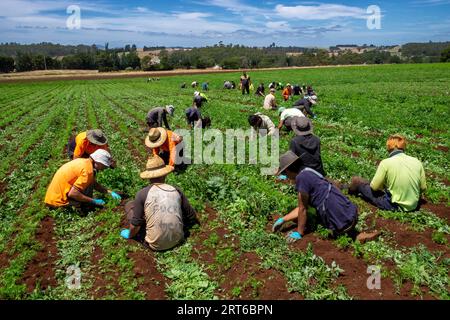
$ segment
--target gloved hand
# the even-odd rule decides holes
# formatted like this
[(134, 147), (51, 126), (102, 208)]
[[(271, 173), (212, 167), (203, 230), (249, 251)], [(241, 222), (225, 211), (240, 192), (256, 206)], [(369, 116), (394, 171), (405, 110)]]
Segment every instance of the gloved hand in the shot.
[(314, 114), (313, 119), (317, 119), (317, 115), (315, 115)]
[(302, 235), (298, 232), (290, 232), (286, 237), (287, 242), (289, 243), (293, 243), (301, 239), (302, 237)]
[(99, 206), (104, 206), (106, 204), (104, 200), (100, 199), (93, 199), (92, 202), (94, 205)]
[(285, 175), (279, 175), (277, 178), (277, 179), (282, 180), (286, 180), (289, 178)]
[(115, 192), (113, 190), (111, 193), (111, 197), (115, 200), (121, 200), (121, 196)]
[(128, 239), (129, 239), (130, 235), (130, 230), (128, 229), (123, 229), (120, 234), (123, 238)]
[(279, 218), (274, 224), (272, 228), (273, 233), (274, 232), (276, 232), (280, 231), (280, 230), (282, 226), (285, 222), (283, 218)]

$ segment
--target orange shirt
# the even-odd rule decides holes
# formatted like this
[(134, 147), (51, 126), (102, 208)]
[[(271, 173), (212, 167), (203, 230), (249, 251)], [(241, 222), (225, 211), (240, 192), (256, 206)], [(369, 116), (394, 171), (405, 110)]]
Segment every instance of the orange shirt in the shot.
[(85, 153), (89, 155), (95, 152), (96, 150), (101, 149), (108, 150), (108, 145), (106, 144), (102, 146), (96, 145), (91, 143), (87, 138), (87, 133), (86, 131), (77, 135), (75, 139), (76, 145), (75, 149), (74, 150), (74, 159), (82, 157)]
[(283, 96), (285, 100), (289, 99), (289, 98), (291, 94), (290, 90), (287, 88), (285, 88), (282, 93)]
[(68, 198), (68, 194), (72, 186), (75, 187), (82, 192), (94, 182), (94, 170), (92, 162), (90, 159), (80, 158), (69, 162), (60, 167), (55, 174), (47, 190), (45, 198), (45, 203), (52, 206), (57, 207), (65, 206), (69, 204)]
[(158, 156), (161, 151), (169, 152), (170, 154), (169, 162), (168, 166), (174, 166), (176, 157), (176, 146), (179, 142), (180, 144), (181, 137), (176, 134), (172, 131), (168, 130), (166, 130), (167, 134), (167, 138), (163, 145), (157, 148), (153, 148), (153, 154)]

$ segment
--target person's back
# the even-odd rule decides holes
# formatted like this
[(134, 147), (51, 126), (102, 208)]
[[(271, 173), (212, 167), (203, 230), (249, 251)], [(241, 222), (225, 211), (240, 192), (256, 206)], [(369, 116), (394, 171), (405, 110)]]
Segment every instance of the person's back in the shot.
[(382, 161), (379, 166), (377, 172), (370, 185), (375, 190), (382, 190), (384, 187), (388, 189), (392, 196), (392, 202), (397, 204), (405, 211), (416, 210), (421, 192), (426, 188), (425, 182), (425, 175), (423, 165), (417, 158), (409, 156), (401, 151)]
[(300, 193), (309, 194), (309, 202), (317, 211), (325, 227), (334, 231), (341, 231), (347, 226), (351, 225), (357, 218), (357, 208), (347, 197), (343, 195), (341, 191), (325, 179), (307, 168), (300, 171), (296, 178), (296, 191)]
[(61, 166), (54, 175), (50, 184), (47, 189), (46, 195), (44, 200), (46, 204), (55, 207), (67, 206), (69, 203), (68, 194), (73, 185), (80, 190), (83, 190), (92, 184), (94, 177), (94, 168), (91, 159), (87, 158), (77, 158)]
[(268, 116), (259, 112), (255, 114), (255, 115), (261, 118), (261, 127), (260, 125), (259, 129), (267, 130), (267, 134), (269, 135), (273, 135), (275, 131), (275, 126), (273, 122)]
[(155, 184), (141, 190), (144, 194), (147, 192), (144, 206), (146, 225), (146, 234), (145, 239), (151, 249), (160, 251), (170, 249), (184, 239), (181, 196), (175, 187), (166, 184)]
[(225, 83), (224, 81), (224, 88), (229, 90), (232, 89), (232, 83), (230, 81), (226, 81)]
[(291, 141), (290, 146), (290, 150), (296, 154), (300, 159), (301, 167), (300, 165), (300, 170), (305, 169), (303, 168), (308, 167), (315, 170), (324, 176), (326, 175), (323, 167), (323, 163), (321, 157), (321, 143), (319, 138), (312, 134), (302, 136), (295, 136)]
[(164, 112), (164, 108), (160, 107), (156, 107), (156, 108), (151, 109), (147, 114), (146, 118), (147, 122), (156, 122), (156, 124), (161, 117)]
[(298, 96), (301, 94), (301, 89), (299, 85), (295, 85), (293, 88), (293, 95)]
[(274, 93), (269, 93), (265, 98), (263, 108), (267, 110), (268, 110), (276, 108), (275, 97), (273, 94)]

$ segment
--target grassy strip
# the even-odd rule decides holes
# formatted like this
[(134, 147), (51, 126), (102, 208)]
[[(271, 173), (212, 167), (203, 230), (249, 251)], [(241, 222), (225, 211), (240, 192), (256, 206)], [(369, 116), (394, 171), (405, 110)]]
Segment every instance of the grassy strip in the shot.
[(438, 298), (443, 299), (449, 299), (448, 285), (450, 284), (448, 273), (448, 269), (450, 265), (450, 258), (446, 258), (442, 259), (444, 253), (432, 253), (427, 250), (425, 246), (421, 245), (409, 249), (403, 248), (398, 249), (389, 244), (388, 239), (382, 237), (376, 241), (372, 241), (362, 245), (357, 241), (353, 243), (354, 255), (363, 257), (366, 262), (382, 265), (387, 262), (394, 263), (395, 268), (391, 270), (386, 267), (382, 268), (384, 275), (392, 277), (396, 285), (397, 292), (400, 292), (402, 284), (406, 281), (411, 281), (413, 285), (411, 294), (422, 296), (421, 286), (427, 286), (432, 294)]
[[(26, 292), (25, 284), (18, 284), (27, 264), (35, 255), (40, 246), (34, 238), (35, 232), (39, 225), (42, 218), (46, 216), (47, 212), (42, 201), (45, 195), (46, 187), (59, 163), (57, 160), (61, 155), (61, 150), (67, 139), (58, 140), (56, 137), (66, 123), (59, 121), (55, 121), (52, 130), (47, 130), (53, 122), (47, 119), (42, 123), (48, 125), (42, 132), (49, 132), (49, 142), (60, 141), (56, 147), (54, 144), (50, 156), (54, 160), (49, 162), (42, 179), (40, 180), (27, 208), (23, 213), (19, 230), (21, 231), (17, 236), (15, 242), (10, 251), (11, 254), (15, 253), (19, 253), (17, 257), (10, 262), (10, 266), (4, 270), (0, 276), (0, 297), (11, 299), (20, 299)], [(55, 118), (65, 119), (69, 122), (74, 120), (74, 110), (70, 111), (67, 106), (60, 105), (54, 112), (60, 117), (49, 116), (52, 120)], [(68, 119), (63, 116), (66, 114), (70, 114)], [(68, 135), (67, 128), (64, 136)]]

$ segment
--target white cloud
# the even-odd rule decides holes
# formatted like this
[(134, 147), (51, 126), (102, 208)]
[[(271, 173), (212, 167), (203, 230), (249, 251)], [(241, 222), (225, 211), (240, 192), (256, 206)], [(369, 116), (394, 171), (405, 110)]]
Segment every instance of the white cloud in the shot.
[(291, 29), (290, 25), (285, 21), (270, 21), (266, 23), (266, 26), (268, 29), (282, 31), (290, 31)]
[(343, 5), (331, 4), (320, 4), (318, 5), (305, 5), (291, 6), (277, 5), (275, 9), (278, 15), (284, 18), (290, 19), (313, 20), (326, 20), (338, 18), (366, 18), (367, 16), (366, 9), (355, 7)]

